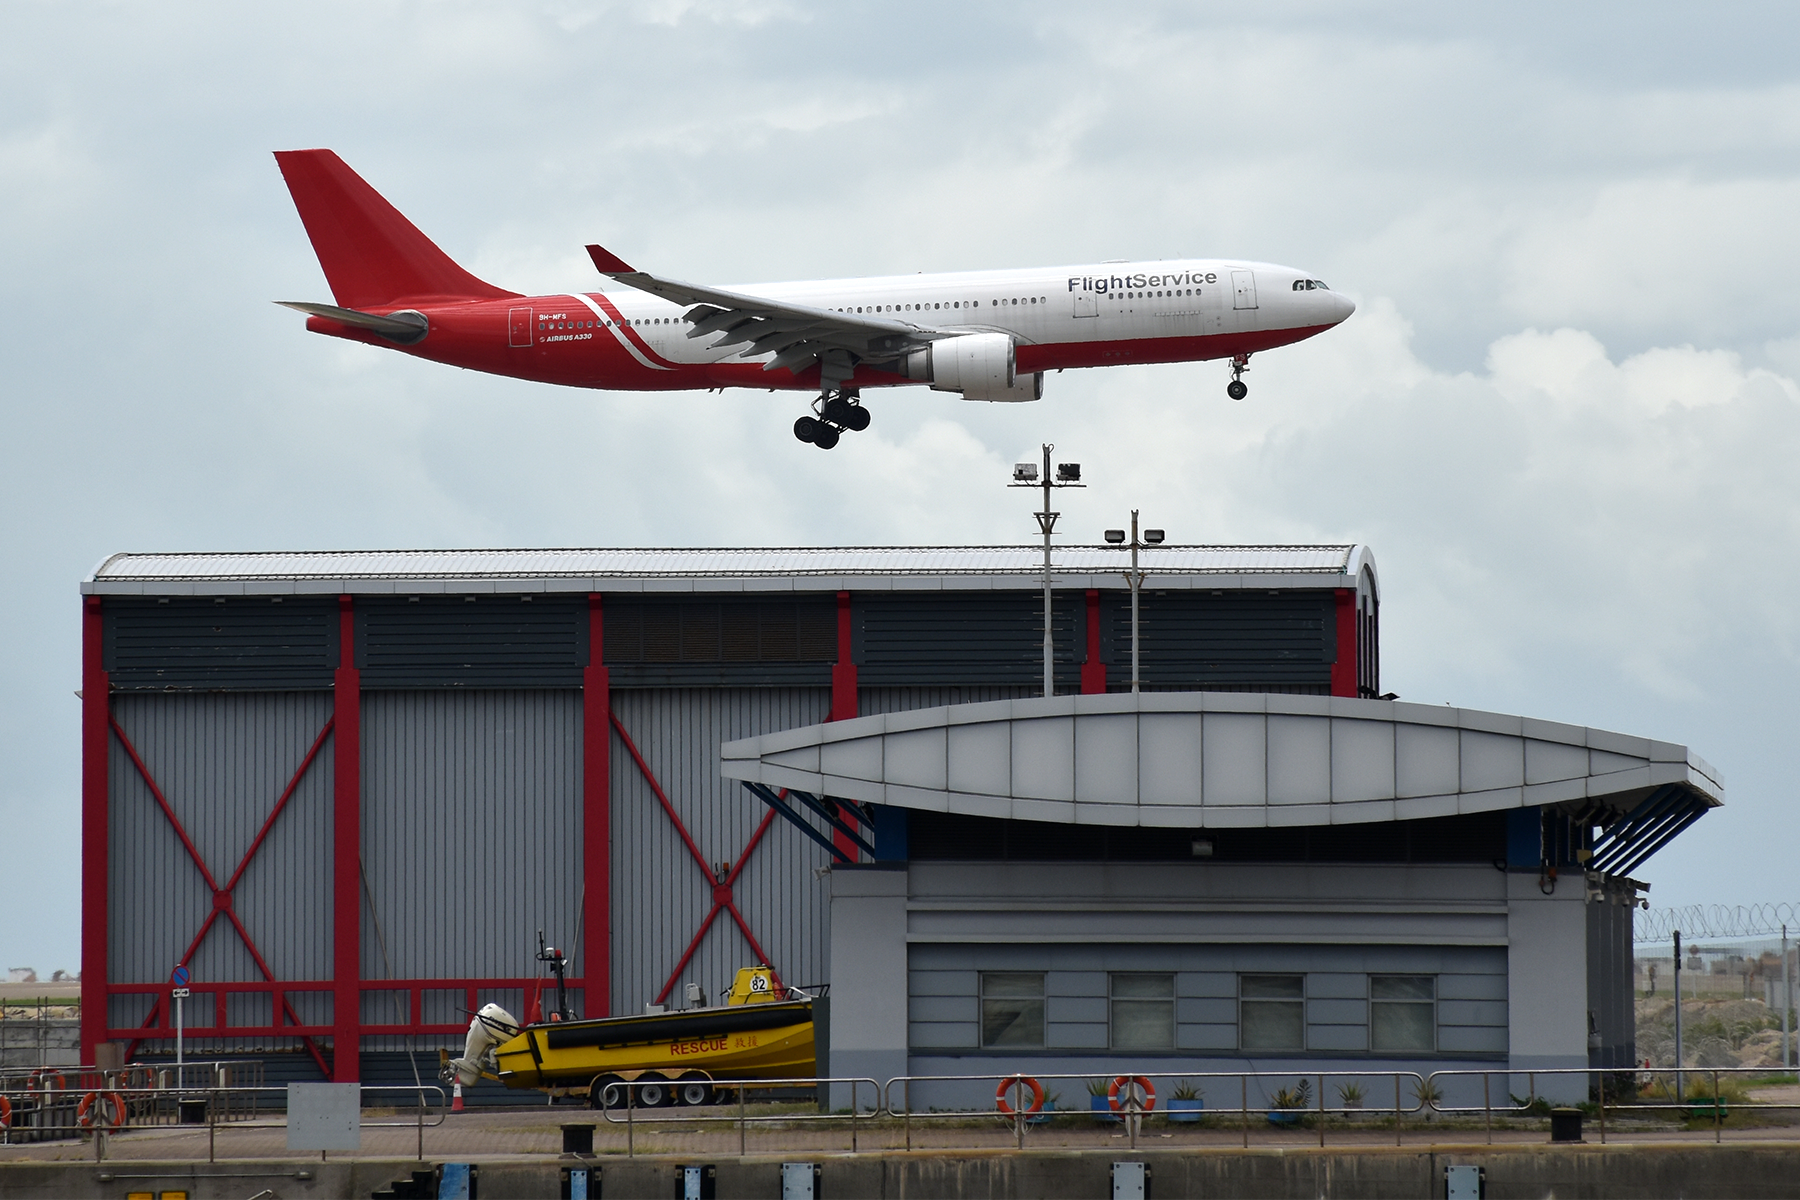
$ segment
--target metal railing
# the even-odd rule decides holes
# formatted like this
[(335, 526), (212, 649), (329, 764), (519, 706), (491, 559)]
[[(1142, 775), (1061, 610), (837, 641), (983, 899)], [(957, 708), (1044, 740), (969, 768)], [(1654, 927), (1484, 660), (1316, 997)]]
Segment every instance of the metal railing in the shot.
[[(1800, 1100), (1751, 1099), (1739, 1081), (1771, 1078), (1770, 1069), (1689, 1067), (1652, 1069), (1450, 1069), (1424, 1074), (1412, 1071), (1135, 1071), (1121, 1075), (992, 1073), (897, 1076), (883, 1083), (867, 1076), (712, 1081), (712, 1104), (645, 1106), (635, 1081), (608, 1084), (595, 1120), (616, 1131), (623, 1126), (625, 1154), (635, 1157), (640, 1131), (679, 1125), (738, 1129), (738, 1154), (747, 1154), (752, 1130), (782, 1128), (841, 1129), (855, 1154), (881, 1121), (880, 1145), (903, 1133), (905, 1150), (915, 1149), (913, 1128), (964, 1122), (1005, 1128), (1014, 1147), (1022, 1151), (1032, 1127), (1096, 1118), (1122, 1123), (1135, 1150), (1146, 1120), (1162, 1118), (1172, 1134), (1179, 1123), (1205, 1120), (1213, 1131), (1232, 1130), (1248, 1149), (1253, 1128), (1304, 1131), (1323, 1148), (1333, 1130), (1363, 1139), (1392, 1125), (1394, 1145), (1403, 1145), (1408, 1126), (1439, 1117), (1482, 1123), (1491, 1144), (1497, 1120), (1512, 1128), (1550, 1118), (1555, 1105), (1577, 1105), (1597, 1127), (1601, 1144), (1631, 1129), (1710, 1125), (1719, 1143), (1730, 1112), (1800, 1110)], [(87, 1068), (0, 1076), (0, 1096), (11, 1110), (9, 1134), (93, 1138), (96, 1161), (105, 1157), (107, 1135), (167, 1123), (206, 1127), (209, 1161), (217, 1161), (219, 1137), (230, 1130), (285, 1128), (286, 1088), (241, 1084), (228, 1078), (235, 1068), (260, 1075), (261, 1063), (224, 1060), (187, 1064), (178, 1080), (172, 1067), (137, 1066), (109, 1073)], [(436, 1084), (361, 1085), (363, 1099), (394, 1097), (388, 1113), (371, 1112), (360, 1122), (364, 1129), (414, 1129), (422, 1159), (425, 1131), (446, 1121), (446, 1091)], [(1093, 1084), (1098, 1080), (1109, 1091), (1108, 1108), (1057, 1108), (1047, 1103), (1047, 1085)], [(1198, 1106), (1170, 1107), (1188, 1090), (1204, 1097)], [(801, 1097), (807, 1103), (783, 1109), (778, 1102)]]
[[(865, 1077), (820, 1077), (801, 1079), (760, 1079), (712, 1081), (714, 1093), (736, 1092), (733, 1111), (705, 1113), (688, 1106), (643, 1107), (638, 1104), (640, 1086), (622, 1081), (605, 1085), (599, 1110), (606, 1123), (626, 1127), (628, 1157), (635, 1156), (636, 1129), (639, 1125), (690, 1124), (735, 1124), (739, 1132), (739, 1154), (747, 1154), (748, 1132), (751, 1125), (794, 1124), (848, 1124), (851, 1152), (858, 1150), (858, 1128), (883, 1116), (883, 1087), (876, 1079)], [(779, 1091), (808, 1090), (835, 1085), (849, 1087), (850, 1103), (847, 1111), (813, 1113), (750, 1113), (750, 1091)], [(865, 1086), (871, 1103), (866, 1111), (860, 1103)], [(699, 1107), (717, 1109), (717, 1105)]]
[[(1647, 1069), (1568, 1068), (1531, 1071), (1464, 1069), (1433, 1072), (1427, 1080), (1432, 1111), (1448, 1115), (1469, 1116), (1481, 1113), (1490, 1144), (1494, 1115), (1508, 1118), (1544, 1116), (1550, 1102), (1538, 1095), (1538, 1080), (1580, 1080), (1576, 1090), (1594, 1106), (1600, 1143), (1607, 1143), (1609, 1105), (1613, 1118), (1677, 1112), (1687, 1121), (1711, 1119), (1717, 1142), (1722, 1142), (1725, 1117), (1731, 1109), (1776, 1111), (1800, 1109), (1800, 1102), (1724, 1098), (1720, 1078), (1767, 1078), (1780, 1072), (1765, 1068), (1670, 1067)], [(1480, 1078), (1484, 1102), (1480, 1105), (1448, 1105), (1438, 1102), (1443, 1089), (1437, 1081)], [(1493, 1103), (1493, 1087), (1497, 1078), (1508, 1103), (1497, 1108)], [(1523, 1078), (1526, 1090), (1523, 1099), (1512, 1094), (1510, 1089)], [(1692, 1094), (1692, 1079), (1711, 1089), (1703, 1094)], [(1613, 1094), (1608, 1096), (1608, 1079), (1613, 1081)], [(1630, 1081), (1622, 1089), (1619, 1080)]]
[[(106, 1136), (149, 1126), (173, 1124), (207, 1128), (209, 1162), (217, 1162), (217, 1139), (221, 1130), (286, 1128), (287, 1087), (221, 1085), (175, 1088), (121, 1082), (121, 1078), (157, 1069), (136, 1067), (116, 1072), (88, 1072), (80, 1076), (84, 1089), (18, 1090), (0, 1089), (0, 1096), (11, 1110), (5, 1133), (10, 1137), (21, 1111), (36, 1113), (54, 1111), (60, 1119), (56, 1124), (33, 1127), (53, 1130), (59, 1139), (93, 1136), (96, 1162), (105, 1159)], [(413, 1120), (360, 1120), (361, 1128), (416, 1128), (419, 1154), (423, 1158), (423, 1130), (444, 1124), (446, 1097), (444, 1088), (436, 1084), (399, 1084), (359, 1086), (365, 1100), (374, 1092), (416, 1097), (416, 1105), (394, 1104), (395, 1111), (413, 1110)], [(175, 1122), (143, 1118), (148, 1114), (165, 1113), (173, 1109)], [(54, 1109), (45, 1109), (45, 1096), (53, 1097)], [(436, 1099), (428, 1104), (427, 1093)]]
[[(1203, 1094), (1208, 1082), (1236, 1087), (1238, 1103), (1235, 1107), (1206, 1106), (1195, 1113), (1210, 1118), (1237, 1119), (1244, 1147), (1248, 1147), (1253, 1117), (1277, 1124), (1295, 1124), (1315, 1116), (1320, 1146), (1325, 1145), (1326, 1116), (1392, 1117), (1397, 1145), (1401, 1144), (1404, 1118), (1424, 1111), (1428, 1103), (1425, 1078), (1415, 1072), (1361, 1071), (1333, 1072), (1141, 1072), (1099, 1077), (1114, 1092), (1127, 1089), (1133, 1095), (1115, 1106), (1110, 1099), (1107, 1114), (1124, 1122), (1135, 1149), (1143, 1120), (1155, 1110), (1156, 1098), (1149, 1088), (1129, 1089), (1129, 1082), (1179, 1081), (1196, 1084)], [(912, 1149), (912, 1122), (990, 1118), (1000, 1113), (1014, 1129), (1016, 1145), (1022, 1149), (1027, 1127), (1058, 1116), (1083, 1116), (1083, 1110), (1033, 1108), (1025, 1098), (1028, 1084), (1080, 1081), (1085, 1085), (1098, 1078), (1091, 1073), (1028, 1075), (1016, 1072), (987, 1075), (944, 1075), (902, 1076), (889, 1080), (883, 1091), (883, 1109), (904, 1122), (907, 1151)], [(911, 1097), (914, 1084), (964, 1085), (969, 1083), (994, 1084), (995, 1105), (976, 1109), (913, 1108)], [(1340, 1103), (1332, 1107), (1325, 1102), (1328, 1082), (1338, 1085)], [(1351, 1084), (1371, 1102), (1349, 1103), (1344, 1091)], [(1010, 1116), (998, 1105), (1007, 1096)], [(1390, 1089), (1394, 1100), (1391, 1106), (1385, 1102)], [(1090, 1107), (1085, 1116), (1099, 1111)]]

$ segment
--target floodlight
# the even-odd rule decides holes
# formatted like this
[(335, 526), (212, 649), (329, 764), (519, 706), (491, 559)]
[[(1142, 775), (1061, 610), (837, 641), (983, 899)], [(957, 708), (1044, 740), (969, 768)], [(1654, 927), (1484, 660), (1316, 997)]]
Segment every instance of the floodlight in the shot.
[(1079, 463), (1064, 463), (1057, 465), (1057, 479), (1061, 482), (1078, 482), (1081, 477), (1081, 468)]
[(1153, 545), (1160, 545), (1165, 539), (1165, 531), (1161, 529), (1147, 529), (1143, 531), (1143, 539), (1146, 544)]
[(1106, 542), (1113, 544), (1119, 544), (1124, 542), (1125, 538), (1125, 532), (1120, 529), (1109, 529), (1104, 531), (1104, 538)]
[(1038, 478), (1038, 469), (1036, 464), (1027, 462), (1015, 464), (1013, 471), (1013, 479), (1017, 482), (1032, 482)]

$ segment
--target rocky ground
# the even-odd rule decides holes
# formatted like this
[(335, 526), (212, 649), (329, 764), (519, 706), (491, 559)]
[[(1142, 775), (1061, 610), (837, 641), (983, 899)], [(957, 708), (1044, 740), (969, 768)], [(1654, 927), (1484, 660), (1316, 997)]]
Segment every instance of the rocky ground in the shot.
[[(1756, 999), (1705, 997), (1682, 1001), (1685, 1064), (1704, 1067), (1779, 1067), (1781, 1063), (1780, 1011)], [(1636, 1037), (1638, 1057), (1659, 1065), (1673, 1062), (1674, 1032), (1674, 1006), (1671, 996), (1655, 995), (1636, 1000)]]

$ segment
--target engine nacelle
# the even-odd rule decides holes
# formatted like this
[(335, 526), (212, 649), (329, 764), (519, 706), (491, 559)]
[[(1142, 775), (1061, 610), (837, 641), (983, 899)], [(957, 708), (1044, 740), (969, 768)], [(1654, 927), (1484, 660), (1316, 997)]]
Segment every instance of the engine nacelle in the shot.
[(907, 378), (928, 383), (933, 390), (959, 392), (968, 400), (1017, 402), (1041, 399), (1043, 383), (1041, 372), (1019, 377), (1016, 371), (1015, 343), (1009, 335), (999, 333), (966, 334), (939, 340), (906, 356), (903, 372)]

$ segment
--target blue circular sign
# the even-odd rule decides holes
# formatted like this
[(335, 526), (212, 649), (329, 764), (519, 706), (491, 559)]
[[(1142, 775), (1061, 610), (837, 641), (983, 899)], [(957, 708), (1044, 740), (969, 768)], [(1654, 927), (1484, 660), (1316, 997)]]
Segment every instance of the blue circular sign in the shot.
[(185, 965), (178, 965), (172, 973), (171, 980), (173, 987), (184, 988), (190, 984), (190, 971)]

